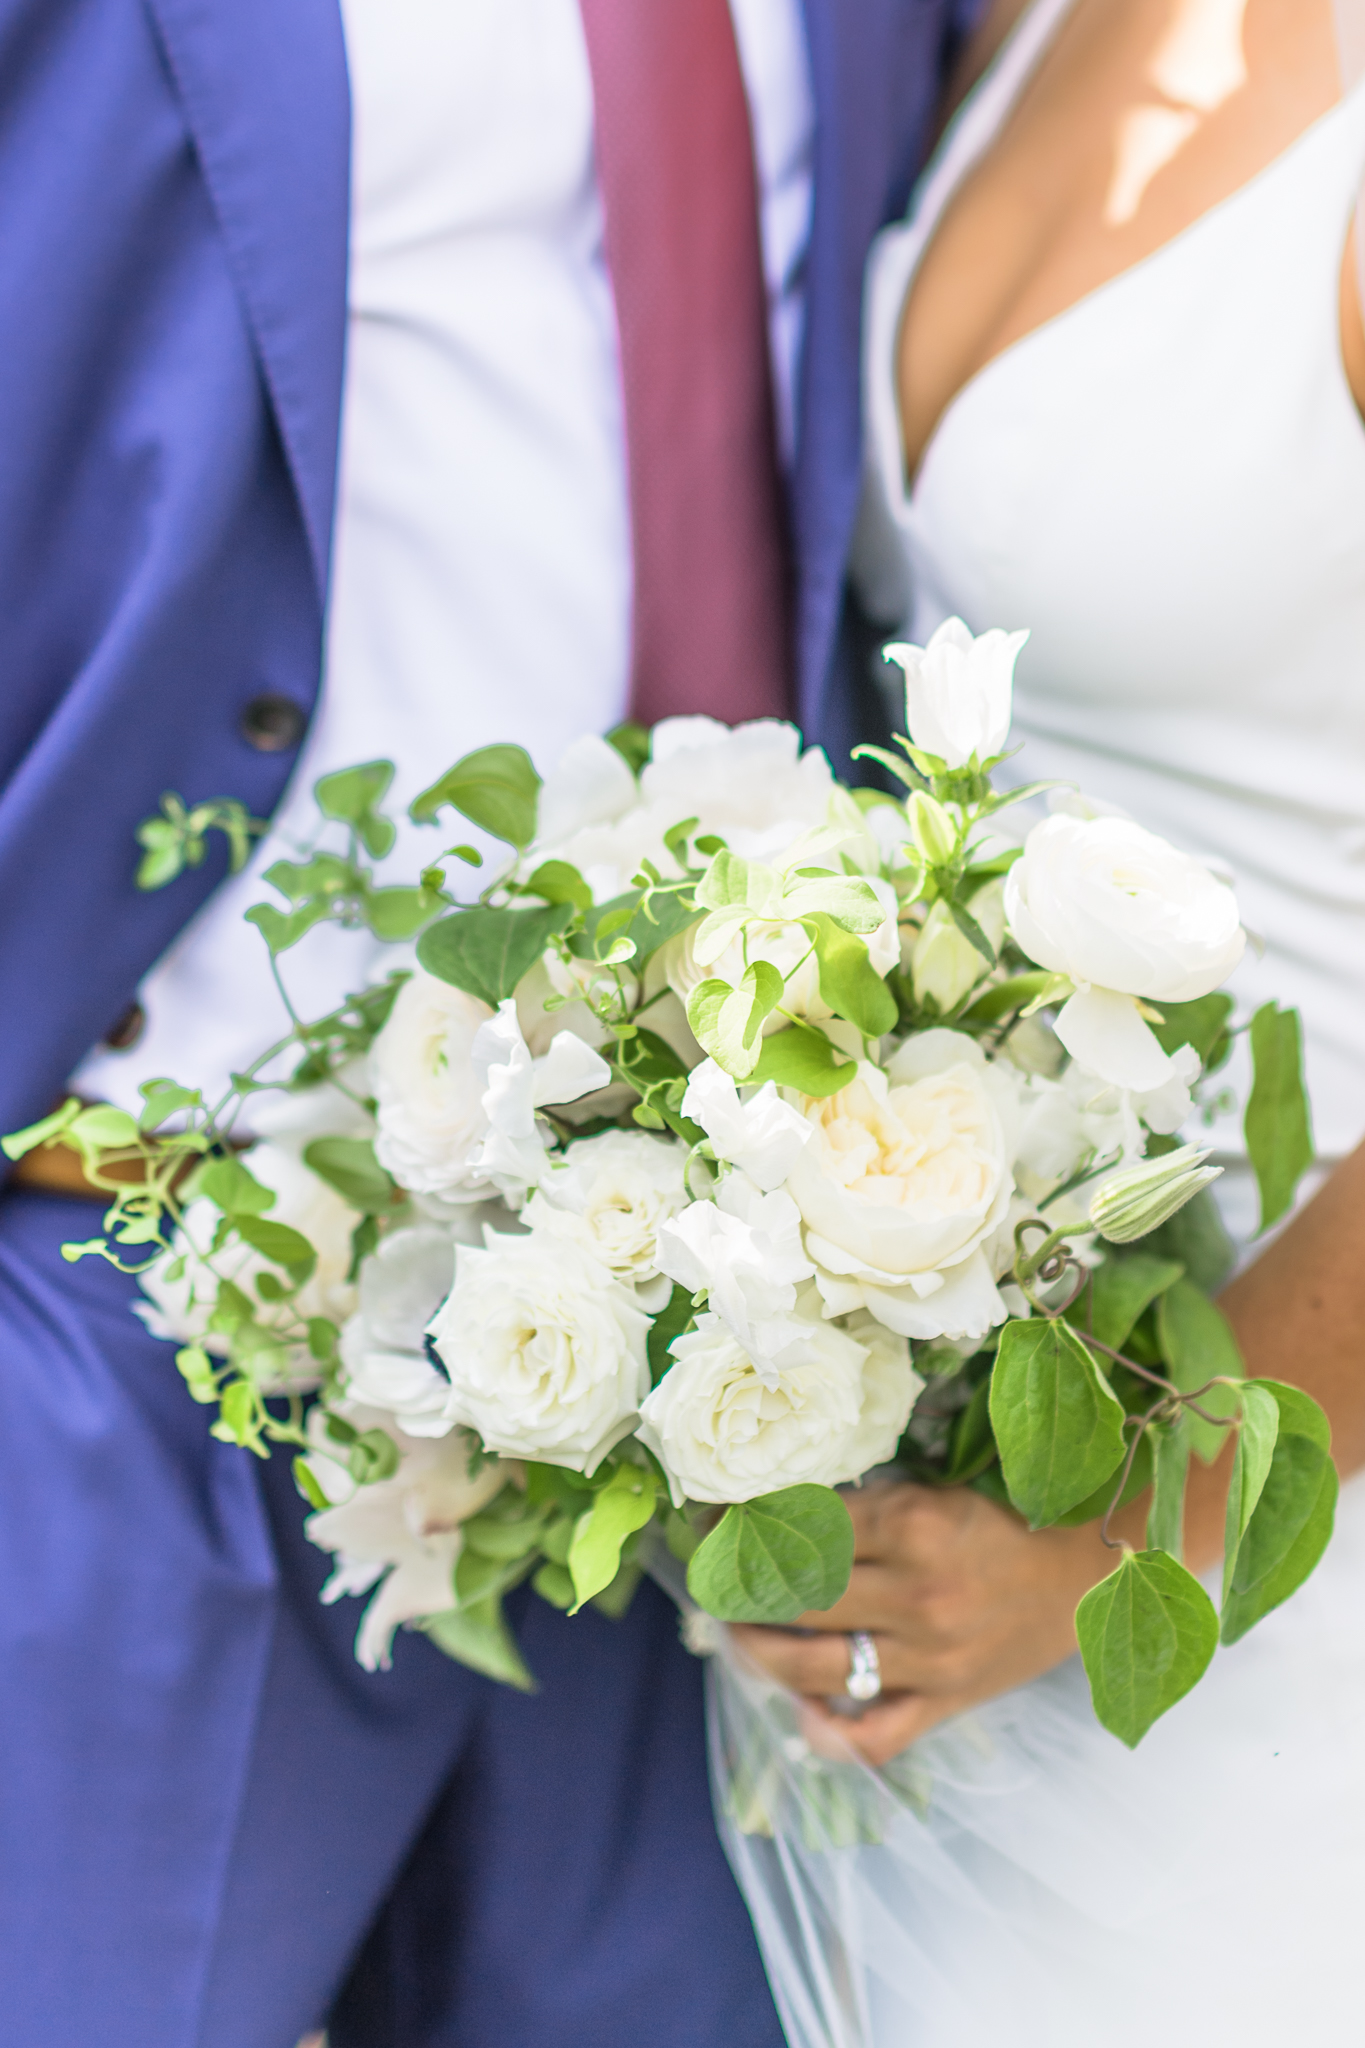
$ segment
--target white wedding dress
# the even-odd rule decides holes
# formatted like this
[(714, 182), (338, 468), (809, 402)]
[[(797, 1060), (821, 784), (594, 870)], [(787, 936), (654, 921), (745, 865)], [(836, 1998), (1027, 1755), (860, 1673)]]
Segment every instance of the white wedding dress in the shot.
[[(1274, 997), (1301, 1008), (1319, 1153), (1328, 1164), (1365, 1136), (1365, 435), (1340, 360), (1337, 281), (1365, 162), (1365, 90), (1357, 87), (1258, 176), (1161, 249), (1005, 350), (970, 380), (940, 419), (912, 488), (904, 474), (894, 363), (901, 315), (917, 263), (959, 182), (997, 134), (1071, 0), (1037, 0), (947, 133), (905, 225), (884, 233), (871, 258), (866, 331), (870, 461), (857, 564), (871, 608), (920, 644), (953, 612), (975, 629), (1031, 627), (1016, 691), (1017, 776), (1072, 781), (1188, 849), (1218, 857), (1234, 871), (1246, 924), (1266, 942), (1232, 984), (1247, 1004)], [(1365, 1591), (1365, 1478), (1343, 1487), (1333, 1544), (1308, 1586), (1214, 1663), (1206, 1679), (1130, 1754), (1095, 1723), (1079, 1661), (933, 1733), (884, 1774), (814, 1763), (780, 1694), (720, 1655), (712, 1665), (712, 1753), (729, 1850), (750, 1901), (792, 2048), (1126, 2048), (1165, 2042), (1173, 2048), (1328, 2048), (1365, 2041)], [(1244, 1238), (1255, 1226), (1250, 1184), (1231, 1119), (1222, 1131), (1228, 1223)]]

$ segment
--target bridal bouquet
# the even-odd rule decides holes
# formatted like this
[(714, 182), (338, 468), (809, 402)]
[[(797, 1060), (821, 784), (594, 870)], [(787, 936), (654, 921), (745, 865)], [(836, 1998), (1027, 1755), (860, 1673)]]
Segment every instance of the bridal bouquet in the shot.
[[(1000, 833), (999, 815), (1040, 790), (998, 789), (1020, 633), (973, 636), (953, 620), (923, 649), (902, 646), (908, 736), (874, 758), (885, 787), (850, 791), (790, 725), (683, 718), (576, 742), (544, 784), (521, 748), (488, 746), (458, 762), (410, 807), (418, 824), (457, 812), (507, 849), (475, 902), (459, 901), (450, 877), (483, 865), (474, 846), (450, 845), (409, 884), (375, 881), (395, 841), (385, 761), (322, 778), (316, 843), (264, 874), (280, 900), (250, 910), (277, 968), (317, 924), (362, 925), (394, 948), (393, 969), (322, 1020), (297, 1017), (219, 1104), (177, 1079), (147, 1082), (142, 1115), (72, 1102), (4, 1146), (73, 1145), (111, 1200), (102, 1237), (64, 1249), (138, 1271), (148, 1326), (171, 1339), (190, 1396), (217, 1411), (213, 1433), (258, 1455), (291, 1445), (312, 1539), (336, 1560), (324, 1598), (366, 1598), (356, 1654), (384, 1666), (397, 1625), (418, 1626), (449, 1655), (518, 1686), (532, 1684), (501, 1607), (520, 1580), (558, 1608), (622, 1610), (644, 1565), (671, 1552), (697, 1605), (719, 1619), (788, 1623), (839, 1598), (852, 1567), (853, 1531), (839, 1489), (892, 1464), (923, 1483), (980, 1486), (1040, 1528), (1099, 1518), (1151, 1486), (1146, 1548), (1115, 1546), (1116, 1570), (1080, 1603), (1077, 1629), (1099, 1719), (1130, 1745), (1199, 1679), (1212, 1655), (1293, 1591), (1325, 1548), (1336, 1494), (1325, 1417), (1294, 1387), (1245, 1379), (1229, 1329), (1208, 1295), (1227, 1264), (1203, 1147), (1178, 1139), (1241, 1029), (1255, 1059), (1245, 1127), (1267, 1223), (1286, 1209), (1309, 1154), (1296, 1017), (1269, 1005), (1242, 1026), (1221, 986), (1245, 945), (1232, 889), (1139, 824), (1062, 791), (1019, 846)], [(1179, 1558), (1187, 1462), (1213, 1456), (1236, 1434), (1221, 1615)], [(167, 800), (142, 829), (144, 887), (166, 885), (223, 829), (240, 864), (255, 826), (235, 803)], [(233, 1137), (248, 1104), (253, 1142)]]

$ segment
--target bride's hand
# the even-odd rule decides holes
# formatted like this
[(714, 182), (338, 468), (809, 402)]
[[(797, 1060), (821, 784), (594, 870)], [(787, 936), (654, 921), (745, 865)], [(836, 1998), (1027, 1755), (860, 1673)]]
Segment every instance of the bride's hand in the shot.
[[(885, 1763), (941, 1720), (1041, 1675), (1075, 1651), (1074, 1608), (1087, 1590), (1115, 1568), (1119, 1554), (1101, 1543), (1098, 1525), (1030, 1532), (1020, 1517), (969, 1489), (878, 1483), (845, 1496), (854, 1521), (857, 1559), (846, 1595), (829, 1611), (802, 1615), (797, 1626), (821, 1633), (802, 1636), (766, 1626), (735, 1628), (736, 1643), (772, 1676), (807, 1698), (813, 1739), (828, 1728), (875, 1766)], [(825, 1701), (842, 1693), (850, 1670), (848, 1631), (869, 1631), (879, 1654), (884, 1692), (858, 1719), (836, 1716)], [(1193, 1568), (1202, 1569), (1216, 1552), (1226, 1460), (1191, 1487), (1193, 1509), (1186, 1528)], [(1140, 1548), (1147, 1502), (1142, 1499), (1114, 1518), (1111, 1533)]]

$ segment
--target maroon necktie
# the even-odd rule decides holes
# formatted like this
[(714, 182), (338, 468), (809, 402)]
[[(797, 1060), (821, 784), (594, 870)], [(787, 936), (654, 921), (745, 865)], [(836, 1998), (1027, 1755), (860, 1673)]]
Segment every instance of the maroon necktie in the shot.
[(782, 491), (778, 472), (755, 173), (748, 107), (727, 0), (580, 0), (594, 89), (596, 153), (618, 327), (626, 428), (633, 556), (631, 715), (644, 724), (678, 712), (705, 712), (730, 722), (789, 712), (790, 632)]

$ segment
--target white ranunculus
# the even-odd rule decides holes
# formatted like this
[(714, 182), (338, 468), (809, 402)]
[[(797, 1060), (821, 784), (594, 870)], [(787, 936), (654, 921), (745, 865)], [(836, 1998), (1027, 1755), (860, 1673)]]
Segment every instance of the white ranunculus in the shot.
[(482, 1002), (419, 970), (402, 990), (372, 1050), (372, 1078), (378, 1109), (377, 1157), (403, 1188), (419, 1197), (436, 1215), (453, 1216), (461, 1206), (499, 1194), (518, 1202), (544, 1169), (545, 1153), (535, 1113), (541, 1107), (573, 1101), (611, 1080), (605, 1061), (570, 1030), (557, 1033), (543, 1057), (534, 1059), (521, 1033), (515, 1002), (508, 998), (494, 1014)]
[(689, 1200), (685, 1178), (686, 1148), (675, 1140), (652, 1136), (644, 1132), (609, 1131), (574, 1142), (552, 1164), (524, 1212), (524, 1220), (534, 1231), (575, 1241), (623, 1282), (639, 1286), (654, 1282), (660, 1272), (659, 1233)]
[[(900, 1432), (891, 1433), (898, 1401), (887, 1384), (896, 1376), (890, 1337), (869, 1346), (819, 1316), (819, 1301), (809, 1289), (803, 1305), (810, 1331), (802, 1363), (777, 1371), (761, 1370), (718, 1315), (703, 1314), (696, 1328), (673, 1342), (674, 1364), (642, 1406), (640, 1435), (665, 1468), (675, 1499), (733, 1503), (799, 1483), (836, 1485), (858, 1478), (866, 1468), (889, 1457)], [(912, 1395), (908, 1350), (902, 1346), (904, 1408), (907, 1416)]]
[(1159, 1090), (1174, 1077), (1171, 1062), (1138, 1011), (1137, 1000), (1180, 1003), (1206, 995), (1223, 982), (1240, 960), (1245, 944), (1234, 894), (1203, 865), (1127, 819), (1106, 816), (1084, 819), (1058, 814), (1033, 828), (1005, 886), (1009, 929), (1024, 952), (1040, 966), (1068, 977), (1078, 986), (1057, 1017), (1056, 1034), (1078, 1062), (1116, 1085), (1144, 1093)]
[(568, 746), (544, 781), (538, 796), (536, 845), (531, 851), (531, 866), (537, 865), (575, 834), (615, 823), (641, 803), (638, 781), (622, 754), (608, 741), (595, 735), (582, 735)]
[(446, 1411), (450, 1419), (475, 1429), (490, 1450), (591, 1472), (617, 1440), (628, 1434), (650, 1381), (645, 1347), (650, 1323), (630, 1291), (579, 1245), (540, 1230), (517, 1238), (488, 1233), (486, 1249), (459, 1247), (456, 1253), (456, 1284), (429, 1329), (451, 1382)]
[(321, 1594), (325, 1603), (378, 1588), (362, 1618), (356, 1640), (356, 1658), (367, 1671), (390, 1667), (393, 1634), (399, 1625), (449, 1610), (454, 1604), (453, 1570), (461, 1548), (461, 1525), (498, 1494), (517, 1468), (497, 1461), (484, 1464), (470, 1477), (471, 1455), (478, 1445), (462, 1430), (436, 1442), (412, 1438), (380, 1411), (348, 1406), (347, 1417), (357, 1429), (385, 1428), (398, 1447), (401, 1461), (390, 1479), (358, 1487), (328, 1451), (319, 1409), (310, 1418), (310, 1432), (319, 1446), (306, 1462), (333, 1505), (310, 1516), (304, 1526), (312, 1543), (334, 1554), (334, 1569)]
[(800, 1152), (810, 1140), (810, 1127), (799, 1111), (781, 1099), (771, 1081), (741, 1097), (735, 1081), (709, 1058), (693, 1071), (682, 1104), (682, 1114), (697, 1123), (706, 1133), (717, 1159), (738, 1167), (765, 1193), (781, 1186), (788, 1177)]
[(790, 1197), (781, 1191), (763, 1194), (745, 1174), (734, 1170), (720, 1181), (715, 1200), (692, 1202), (661, 1231), (659, 1262), (664, 1273), (694, 1294), (707, 1290), (710, 1310), (719, 1315), (762, 1374), (799, 1361), (809, 1340), (809, 1323), (796, 1317), (797, 1285), (811, 1278), (814, 1269), (802, 1245), (800, 1214)]
[[(241, 1155), (242, 1164), (276, 1197), (266, 1219), (301, 1231), (318, 1254), (316, 1267), (297, 1295), (286, 1302), (263, 1300), (256, 1292), (256, 1281), (266, 1272), (280, 1279), (280, 1269), (245, 1243), (233, 1243), (214, 1256), (212, 1274), (203, 1257), (212, 1241), (221, 1211), (206, 1198), (190, 1202), (170, 1253), (162, 1255), (140, 1278), (147, 1300), (135, 1306), (153, 1335), (185, 1342), (198, 1342), (214, 1353), (226, 1353), (228, 1340), (207, 1328), (219, 1278), (231, 1281), (252, 1299), (258, 1322), (271, 1329), (285, 1329), (313, 1316), (344, 1323), (354, 1309), (357, 1294), (346, 1278), (351, 1262), (351, 1235), (362, 1218), (340, 1195), (307, 1167), (292, 1143), (262, 1140)], [(294, 1362), (303, 1378), (315, 1375), (301, 1346)], [(169, 1277), (183, 1258), (179, 1277)]]
[(883, 652), (904, 669), (907, 730), (915, 745), (942, 759), (950, 770), (964, 767), (975, 756), (979, 763), (999, 755), (1004, 749), (1010, 726), (1014, 667), (1029, 633), (992, 629), (975, 638), (961, 620), (954, 617), (941, 624), (925, 648), (903, 643), (888, 645)]
[(975, 1042), (953, 1031), (936, 1030), (905, 1041), (885, 1072), (864, 1062), (855, 1080), (832, 1097), (803, 1103), (813, 1137), (797, 1158), (786, 1183), (806, 1223), (806, 1247), (815, 1264), (827, 1314), (844, 1314), (864, 1306), (899, 1334), (921, 1338), (984, 1332), (1004, 1315), (982, 1247), (1004, 1218), (1014, 1189), (1009, 1169), (1011, 1141), (1002, 1121), (1003, 1097)]

